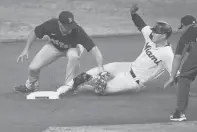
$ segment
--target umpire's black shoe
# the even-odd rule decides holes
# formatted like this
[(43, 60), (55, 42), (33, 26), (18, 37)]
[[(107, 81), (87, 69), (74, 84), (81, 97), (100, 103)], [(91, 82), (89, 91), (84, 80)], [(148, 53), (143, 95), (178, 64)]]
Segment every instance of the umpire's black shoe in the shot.
[(30, 93), (36, 91), (36, 89), (34, 88), (30, 88), (32, 89), (27, 88), (26, 85), (19, 85), (21, 86), (17, 86), (13, 89), (15, 89), (15, 91), (23, 93)]
[(173, 121), (180, 121), (178, 122), (182, 121), (186, 121), (187, 119), (185, 113), (178, 110), (176, 110), (173, 115), (170, 116), (170, 120)]

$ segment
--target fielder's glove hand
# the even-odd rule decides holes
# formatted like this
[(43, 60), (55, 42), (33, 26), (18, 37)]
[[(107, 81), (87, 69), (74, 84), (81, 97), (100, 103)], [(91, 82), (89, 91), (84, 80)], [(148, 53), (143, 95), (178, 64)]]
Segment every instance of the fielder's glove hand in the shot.
[(133, 4), (130, 9), (130, 13), (132, 14), (136, 13), (139, 9), (139, 8), (137, 4)]

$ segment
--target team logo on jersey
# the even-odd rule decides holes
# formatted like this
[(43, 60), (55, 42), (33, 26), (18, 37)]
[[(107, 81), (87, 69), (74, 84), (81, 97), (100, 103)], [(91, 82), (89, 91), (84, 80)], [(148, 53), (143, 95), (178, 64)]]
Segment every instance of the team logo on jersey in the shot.
[(151, 47), (148, 42), (147, 44), (146, 42), (146, 44), (144, 49), (147, 55), (150, 59), (154, 61), (154, 63), (158, 65), (161, 61), (160, 59), (159, 61), (155, 55), (152, 55), (154, 54), (150, 51)]
[(51, 42), (55, 45), (60, 46), (58, 47), (67, 49), (68, 47), (68, 45), (64, 44), (65, 43), (58, 41), (60, 40), (51, 39)]

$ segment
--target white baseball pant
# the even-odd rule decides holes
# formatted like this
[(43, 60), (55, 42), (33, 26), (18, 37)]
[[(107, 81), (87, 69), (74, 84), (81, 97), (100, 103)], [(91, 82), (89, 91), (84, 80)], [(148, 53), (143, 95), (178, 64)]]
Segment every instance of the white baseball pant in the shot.
[[(113, 93), (126, 91), (131, 90), (137, 90), (137, 92), (140, 88), (144, 87), (142, 83), (138, 84), (135, 80), (131, 75), (130, 73), (131, 63), (133, 62), (112, 62), (114, 63), (109, 63), (105, 65), (104, 66), (105, 71), (108, 71), (114, 78), (107, 83), (106, 93)], [(98, 68), (93, 68), (86, 72), (86, 73), (91, 75), (95, 77), (99, 74)], [(86, 85), (83, 85), (83, 90), (87, 89), (90, 90), (91, 88)]]

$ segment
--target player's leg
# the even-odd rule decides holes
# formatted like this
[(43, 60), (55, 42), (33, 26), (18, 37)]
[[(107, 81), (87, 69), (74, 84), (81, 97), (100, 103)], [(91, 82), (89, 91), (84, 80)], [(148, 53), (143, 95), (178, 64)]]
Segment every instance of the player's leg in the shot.
[[(131, 62), (113, 62), (111, 63), (105, 64), (104, 66), (104, 70), (108, 72), (113, 76), (114, 76), (119, 73), (121, 72), (125, 72), (129, 70), (131, 66)], [(94, 68), (93, 68), (86, 72), (86, 73), (91, 75), (93, 76), (97, 76), (99, 73), (98, 68), (96, 67)]]
[(138, 91), (143, 85), (140, 81), (139, 84), (137, 83), (131, 75), (129, 71), (127, 72), (122, 72), (116, 75), (116, 77), (109, 81), (107, 84), (105, 92), (108, 93), (114, 93), (127, 91), (132, 90), (136, 90)]
[(67, 55), (68, 61), (66, 69), (66, 73), (64, 85), (57, 89), (57, 91), (61, 96), (65, 94), (67, 92), (73, 87), (74, 83), (73, 79), (75, 78), (80, 67), (80, 60), (79, 62), (80, 57), (84, 50), (83, 46), (78, 45), (76, 48), (71, 48), (67, 51)]
[(38, 52), (30, 64), (28, 70), (28, 78), (25, 85), (23, 85), (15, 87), (16, 90), (24, 93), (26, 92), (30, 92), (34, 91), (37, 86), (38, 86), (38, 82), (39, 78), (40, 70), (44, 67), (48, 65), (59, 58), (65, 54), (64, 52), (61, 52), (52, 45), (50, 44), (45, 44), (42, 49)]
[(101, 95), (104, 95), (108, 93), (114, 93), (126, 91), (130, 90), (134, 90), (137, 91), (141, 88), (145, 86), (138, 80), (136, 81), (132, 76), (130, 72), (129, 71), (127, 72), (121, 72), (116, 75), (113, 79), (107, 82), (105, 78), (101, 75), (99, 75), (99, 79), (96, 81), (95, 92)]
[[(77, 89), (84, 90), (94, 90), (95, 84), (95, 80), (96, 82), (99, 72), (99, 71), (97, 67), (96, 67), (91, 69), (85, 73), (80, 74), (77, 78), (74, 79), (77, 79), (73, 82), (78, 82), (80, 83), (76, 83), (75, 87), (77, 87), (82, 84), (84, 84)], [(109, 79), (110, 80), (115, 77), (118, 73), (122, 72), (127, 71), (130, 69), (131, 63), (132, 62), (113, 62), (111, 63), (105, 64), (104, 67), (105, 71), (106, 71), (111, 74), (109, 75), (107, 75)], [(84, 75), (87, 77), (82, 77), (82, 75)], [(85, 79), (82, 79), (83, 78)]]
[[(73, 87), (72, 90), (75, 91), (79, 89), (79, 91), (93, 90), (95, 89), (93, 89), (95, 85), (94, 86), (94, 82), (97, 77), (99, 73), (99, 71), (97, 67), (93, 68), (87, 71), (80, 74), (72, 80), (74, 81), (69, 83), (72, 85), (73, 83)], [(128, 71), (130, 69), (131, 63), (132, 62), (112, 62), (114, 63), (109, 63), (104, 65), (104, 67), (105, 71), (109, 72), (111, 76), (112, 79), (117, 74), (120, 72), (124, 71)], [(60, 87), (57, 91), (61, 93), (63, 93), (60, 91), (63, 91), (65, 93), (70, 90), (70, 87), (66, 86), (61, 86), (63, 87)], [(82, 84), (85, 84), (79, 87), (78, 86)]]
[(177, 106), (176, 110), (173, 114), (173, 115), (170, 116), (170, 120), (177, 121), (181, 121), (186, 120), (185, 112), (188, 106), (189, 97), (190, 85), (192, 81), (192, 80), (186, 77), (178, 77), (177, 82), (178, 89), (176, 90), (178, 90), (177, 93)]

